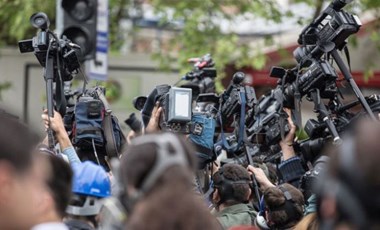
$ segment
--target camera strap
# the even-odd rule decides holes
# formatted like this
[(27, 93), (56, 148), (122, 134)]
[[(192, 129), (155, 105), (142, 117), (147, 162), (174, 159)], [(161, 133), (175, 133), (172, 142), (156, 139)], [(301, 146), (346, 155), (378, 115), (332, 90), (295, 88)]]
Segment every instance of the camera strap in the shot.
[[(102, 123), (102, 128), (104, 133), (104, 137), (106, 141), (105, 146), (106, 152), (108, 156), (109, 157), (113, 158), (111, 157), (119, 158), (120, 154), (116, 139), (115, 138), (115, 133), (113, 128), (113, 124), (112, 111), (110, 108), (109, 104), (105, 96), (100, 88), (97, 88), (96, 91), (98, 97), (102, 102), (104, 106), (105, 110), (104, 119)], [(120, 138), (124, 141), (125, 141), (125, 136), (121, 134)]]

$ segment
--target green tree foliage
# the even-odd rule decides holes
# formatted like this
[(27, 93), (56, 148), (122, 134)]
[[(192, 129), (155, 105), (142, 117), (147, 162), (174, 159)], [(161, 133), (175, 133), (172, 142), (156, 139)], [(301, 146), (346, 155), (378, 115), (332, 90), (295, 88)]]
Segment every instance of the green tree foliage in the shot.
[(41, 11), (45, 12), (49, 17), (53, 25), (55, 22), (55, 1), (51, 0), (46, 1), (40, 0), (0, 0), (0, 44), (7, 45), (16, 45), (18, 40), (23, 39), (29, 38), (36, 33), (36, 29), (31, 26), (29, 22), (29, 18), (33, 13)]
[[(239, 37), (232, 33), (222, 33), (219, 26), (221, 20), (234, 21), (236, 15), (244, 15), (251, 12), (257, 17), (264, 18), (271, 21), (279, 22), (292, 14), (278, 7), (276, 0), (149, 0), (150, 4), (156, 9), (156, 13), (163, 16), (162, 27), (170, 20), (180, 20), (184, 22), (184, 28), (176, 32), (170, 44), (169, 50), (159, 50), (152, 56), (164, 66), (177, 63), (183, 72), (190, 69), (186, 61), (189, 57), (200, 56), (210, 52), (213, 56), (220, 72), (228, 64), (233, 62), (237, 67), (250, 66), (259, 69), (265, 66), (266, 60), (259, 47), (251, 48), (246, 44), (241, 42)], [(46, 1), (38, 0), (0, 0), (0, 44), (16, 45), (18, 40), (32, 37), (36, 30), (29, 25), (29, 16), (38, 11), (45, 11), (51, 19), (54, 28), (55, 0)], [(142, 0), (110, 0), (110, 32), (111, 44), (114, 50), (119, 48), (122, 42), (118, 35), (120, 22), (123, 18), (128, 17), (127, 8), (141, 4)], [(380, 0), (357, 0), (355, 4), (360, 4), (363, 10), (371, 10), (380, 15)], [(322, 10), (323, 4), (331, 0), (293, 0), (293, 2), (305, 2), (315, 7), (315, 16)], [(379, 36), (373, 36), (374, 40), (380, 41)], [(175, 50), (180, 52), (171, 52)]]
[[(263, 68), (265, 64), (265, 57), (259, 49), (254, 50), (239, 41), (239, 37), (233, 33), (222, 33), (220, 26), (220, 20), (227, 20), (233, 22), (236, 15), (243, 15), (254, 12), (255, 16), (278, 22), (284, 17), (286, 12), (281, 12), (277, 5), (275, 0), (263, 0), (259, 1), (243, 0), (239, 1), (233, 0), (199, 0), (187, 1), (165, 0), (152, 0), (151, 2), (159, 15), (164, 15), (167, 20), (183, 20), (184, 24), (184, 28), (176, 34), (170, 43), (169, 49), (179, 50), (178, 54), (171, 56), (173, 52), (163, 51), (159, 51), (153, 56), (165, 64), (170, 63), (167, 59), (177, 59), (181, 68), (182, 72), (188, 71), (189, 67), (187, 63), (187, 58), (201, 56), (207, 53), (211, 53), (214, 59), (220, 78), (223, 68), (228, 64), (233, 63), (239, 67), (246, 66), (252, 66), (258, 69)], [(166, 15), (170, 10), (174, 9), (174, 15)], [(256, 25), (260, 27), (265, 25)]]

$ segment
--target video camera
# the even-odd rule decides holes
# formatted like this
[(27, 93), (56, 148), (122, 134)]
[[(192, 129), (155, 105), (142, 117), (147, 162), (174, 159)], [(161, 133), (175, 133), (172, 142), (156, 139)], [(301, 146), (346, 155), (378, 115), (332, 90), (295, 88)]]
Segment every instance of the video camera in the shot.
[(328, 52), (335, 48), (340, 50), (344, 48), (346, 44), (346, 40), (349, 36), (358, 32), (362, 24), (357, 16), (342, 10), (348, 3), (352, 2), (352, 0), (334, 0), (322, 13), (322, 14), (303, 30), (299, 37), (298, 42), (301, 46), (296, 49), (293, 54), (297, 62), (300, 63), (307, 59), (319, 59), (323, 54)]
[[(338, 0), (334, 0), (323, 12), (319, 17), (303, 30), (297, 42), (301, 45), (294, 52), (294, 57), (298, 63), (297, 67), (287, 70), (277, 67), (272, 68), (270, 76), (279, 78), (278, 85), (271, 93), (263, 97), (250, 115), (247, 124), (247, 131), (248, 139), (253, 143), (258, 143), (265, 147), (277, 144), (281, 139), (289, 130), (286, 120), (287, 116), (283, 111), (284, 107), (291, 108), (296, 113), (300, 113), (299, 103), (304, 96), (310, 101), (314, 102), (314, 109), (318, 116), (318, 120), (311, 119), (306, 123), (305, 130), (311, 139), (300, 144), (298, 147), (306, 152), (310, 152), (313, 149), (321, 149), (320, 147), (325, 141), (321, 142), (318, 138), (327, 139), (331, 136), (333, 141), (337, 143), (340, 139), (338, 134), (349, 121), (351, 117), (333, 117), (330, 115), (335, 114), (334, 109), (330, 108), (341, 104), (338, 98), (338, 88), (336, 84), (338, 76), (334, 67), (330, 64), (330, 60), (321, 58), (323, 55), (337, 49), (342, 49), (345, 47), (347, 38), (358, 31), (361, 25), (360, 21), (356, 16), (342, 10), (343, 7), (351, 1)], [(321, 99), (330, 99), (330, 107), (326, 107)]]
[(160, 102), (159, 103), (162, 108), (160, 123), (160, 128), (166, 131), (170, 131), (180, 133), (190, 133), (191, 127), (190, 123), (192, 118), (192, 89), (184, 88), (172, 87), (168, 85), (161, 85), (156, 87), (157, 91), (156, 102)]
[(287, 116), (283, 111), (283, 107), (291, 108), (294, 109), (295, 99), (296, 92), (300, 94), (300, 98), (308, 94), (316, 89), (320, 90), (320, 94), (321, 98), (334, 98), (337, 92), (336, 82), (337, 74), (334, 68), (326, 61), (314, 60), (299, 77), (295, 77), (295, 70), (287, 70), (277, 67), (272, 67), (270, 75), (272, 77), (280, 78), (278, 86), (267, 95), (262, 97), (255, 109), (256, 111), (248, 123), (247, 133), (251, 142), (269, 145), (277, 144), (286, 133), (289, 132), (289, 127), (286, 121)]
[[(21, 53), (34, 52), (37, 59), (42, 67), (46, 67), (46, 62), (49, 56), (55, 57), (54, 66), (61, 67), (56, 70), (55, 74), (61, 74), (63, 81), (68, 81), (72, 80), (72, 73), (77, 71), (80, 67), (80, 64), (78, 60), (77, 55), (80, 50), (79, 46), (73, 43), (65, 37), (63, 39), (59, 39), (54, 33), (49, 30), (50, 21), (45, 13), (39, 12), (40, 13), (33, 14), (30, 19), (31, 24), (36, 28), (41, 30), (37, 35), (31, 39), (19, 41), (19, 49)], [(56, 81), (56, 75), (53, 80)]]
[(245, 125), (245, 114), (251, 109), (252, 109), (257, 102), (256, 95), (254, 88), (250, 86), (244, 85), (245, 74), (241, 72), (236, 72), (233, 76), (231, 83), (227, 89), (220, 97), (220, 107), (219, 111), (221, 118), (222, 125), (223, 129), (229, 130), (237, 126), (236, 124), (234, 125), (235, 122), (239, 122), (238, 119), (243, 119)]
[(182, 87), (191, 88), (195, 99), (199, 94), (211, 93), (215, 93), (215, 83), (214, 79), (216, 78), (217, 74), (215, 67), (214, 68), (215, 64), (210, 54), (207, 54), (200, 58), (190, 58), (188, 61), (189, 63), (193, 63), (193, 70), (185, 74), (182, 78), (182, 80), (190, 81), (187, 83), (182, 85)]
[[(80, 68), (80, 64), (78, 60), (76, 52), (80, 50), (80, 47), (66, 38), (60, 39), (52, 32), (49, 30), (50, 22), (46, 14), (42, 12), (33, 14), (30, 18), (30, 22), (32, 26), (40, 30), (34, 38), (26, 40), (19, 41), (19, 48), (21, 53), (34, 52), (35, 55), (41, 66), (45, 69), (44, 73), (44, 77), (46, 84), (47, 112), (49, 117), (54, 117), (54, 104), (56, 105), (56, 109), (63, 117), (66, 113), (66, 99), (64, 94), (63, 83), (64, 82), (72, 80), (74, 74), (78, 72)], [(53, 151), (55, 142), (53, 132), (51, 128), (47, 128), (48, 137), (49, 147)], [(55, 93), (53, 93), (53, 82), (56, 82)]]

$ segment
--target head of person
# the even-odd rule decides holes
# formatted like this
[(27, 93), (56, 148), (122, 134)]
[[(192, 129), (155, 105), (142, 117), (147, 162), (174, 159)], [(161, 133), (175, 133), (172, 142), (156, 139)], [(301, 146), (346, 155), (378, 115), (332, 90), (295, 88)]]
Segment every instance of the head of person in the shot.
[(196, 166), (193, 149), (185, 140), (172, 133), (162, 133), (146, 135), (135, 138), (125, 150), (121, 159), (120, 172), (121, 181), (124, 186), (124, 201), (129, 215), (128, 227), (135, 229), (215, 229), (219, 227), (217, 221), (212, 217), (203, 201), (195, 194), (193, 185), (194, 173)]
[(70, 165), (63, 160), (63, 159), (44, 150), (38, 150), (38, 152), (35, 156), (36, 162), (34, 171), (41, 183), (39, 187), (39, 193), (36, 211), (37, 215), (36, 219), (39, 224), (50, 222), (61, 222), (65, 214), (65, 212), (71, 196), (72, 172)]
[(378, 138), (380, 134), (380, 123), (363, 119), (356, 123), (343, 139), (343, 144), (336, 148), (336, 152), (332, 154), (328, 172), (321, 185), (322, 189), (319, 195), (319, 204), (318, 213), (323, 227), (329, 224), (328, 228), (363, 229), (376, 229), (380, 228), (380, 221), (378, 217), (380, 212), (380, 167), (380, 157), (379, 153), (380, 147), (380, 143)]
[[(121, 171), (121, 178), (123, 183), (126, 187), (126, 192), (129, 200), (134, 203), (155, 190), (156, 187), (172, 181), (181, 181), (181, 184), (191, 186), (192, 174), (196, 163), (194, 158), (192, 155), (192, 148), (181, 138), (171, 133), (159, 134), (147, 135), (136, 138), (132, 142), (127, 148), (122, 158)], [(177, 173), (169, 175), (168, 171), (173, 171)]]
[(69, 219), (81, 220), (90, 224), (94, 227), (97, 227), (97, 216), (101, 210), (102, 204), (102, 199), (111, 196), (111, 185), (110, 180), (105, 170), (101, 166), (97, 165), (90, 161), (86, 161), (86, 162), (74, 164), (72, 167), (74, 174), (72, 186), (72, 194), (70, 202), (65, 212), (69, 215)]
[(304, 202), (304, 198), (301, 192), (293, 186), (289, 184), (285, 183), (275, 187), (270, 187), (265, 190), (263, 195), (263, 199), (265, 206), (265, 217), (266, 225), (272, 229), (276, 229), (280, 228), (283, 229), (290, 228), (296, 225), (303, 217)]
[(38, 183), (33, 172), (33, 166), (34, 162), (32, 152), (38, 143), (38, 136), (25, 125), (19, 122), (18, 119), (2, 110), (0, 110), (0, 125), (1, 129), (0, 136), (0, 229), (28, 229), (35, 224), (34, 201), (38, 193)]
[(217, 208), (232, 206), (232, 205), (244, 203), (248, 203), (251, 195), (251, 187), (250, 189), (251, 180), (250, 176), (247, 170), (243, 166), (236, 164), (231, 163), (223, 165), (212, 177), (213, 183), (214, 191), (212, 195), (212, 199)]

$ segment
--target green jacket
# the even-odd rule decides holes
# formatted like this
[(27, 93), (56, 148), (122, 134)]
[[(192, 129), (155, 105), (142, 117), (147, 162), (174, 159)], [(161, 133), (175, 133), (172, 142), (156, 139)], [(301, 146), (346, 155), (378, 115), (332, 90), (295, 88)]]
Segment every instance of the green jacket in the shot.
[(222, 225), (223, 229), (228, 229), (231, 227), (239, 225), (251, 225), (253, 224), (257, 214), (252, 207), (247, 204), (237, 204), (228, 207), (217, 213), (216, 212), (216, 216), (220, 224)]

